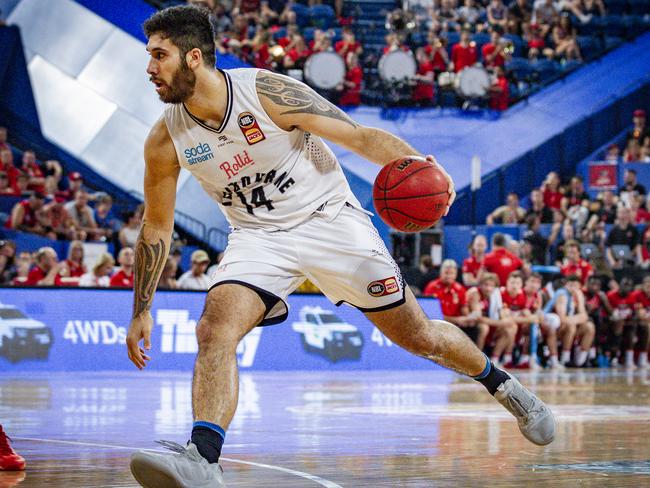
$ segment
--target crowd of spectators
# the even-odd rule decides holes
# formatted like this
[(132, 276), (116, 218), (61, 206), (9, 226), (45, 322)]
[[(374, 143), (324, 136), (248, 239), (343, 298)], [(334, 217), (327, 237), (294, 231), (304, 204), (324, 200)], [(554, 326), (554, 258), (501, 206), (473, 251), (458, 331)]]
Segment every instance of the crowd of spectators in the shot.
[[(341, 56), (346, 66), (346, 74), (335, 89), (327, 91), (327, 96), (342, 105), (359, 105), (364, 84), (377, 82), (381, 75), (380, 58), (398, 50), (412, 55), (417, 65), (417, 72), (399, 83), (408, 92), (407, 104), (424, 106), (440, 104), (442, 99), (437, 91), (454, 88), (453, 79), (467, 67), (483, 66), (490, 74), (491, 86), (482, 97), (495, 110), (505, 110), (512, 99), (511, 87), (543, 81), (546, 74), (560, 71), (581, 62), (583, 55), (578, 38), (579, 30), (602, 22), (609, 13), (603, 0), (470, 0), (406, 0), (399, 9), (386, 11), (384, 47), (377, 51), (373, 43), (359, 42), (357, 36), (382, 32), (383, 26), (358, 25), (358, 11), (344, 10), (342, 1), (309, 1), (240, 0), (228, 1), (206, 0), (189, 0), (187, 2), (210, 9), (218, 52), (232, 54), (256, 67), (270, 69), (301, 78), (306, 61), (315, 53), (334, 52)], [(530, 61), (525, 75), (507, 64), (513, 59)]]
[[(140, 231), (144, 209), (142, 205), (124, 212), (117, 218), (111, 195), (104, 192), (96, 192), (87, 187), (80, 173), (72, 171), (65, 174), (61, 164), (53, 159), (40, 163), (34, 150), (16, 151), (8, 142), (7, 128), (0, 126), (0, 226), (3, 230), (32, 234), (41, 238), (67, 243), (67, 257), (59, 256), (53, 246), (44, 246), (34, 252), (18, 249), (14, 241), (0, 238), (0, 286), (64, 286), (133, 288), (134, 248)], [(207, 277), (205, 271), (210, 260), (206, 251), (198, 250), (191, 256), (192, 269), (184, 274), (180, 266), (182, 242), (178, 241), (167, 268), (173, 269), (173, 276), (161, 281), (161, 287), (168, 289), (207, 289)], [(91, 266), (86, 266), (84, 256), (86, 243), (93, 245), (98, 243), (115, 253), (103, 252), (96, 256)], [(15, 155), (19, 155), (20, 165), (14, 163)]]
[[(417, 294), (439, 298), (445, 318), (463, 329), (496, 361), (507, 367), (534, 367), (540, 364), (557, 369), (572, 366), (621, 365), (627, 368), (647, 367), (650, 324), (650, 200), (634, 169), (628, 168), (624, 171), (623, 184), (618, 190), (605, 190), (592, 199), (586, 191), (581, 177), (573, 176), (565, 186), (557, 173), (550, 173), (541, 186), (531, 191), (528, 205), (522, 205), (517, 194), (509, 193), (505, 204), (487, 215), (486, 224), (525, 225), (521, 241), (501, 232), (493, 234), (489, 253), (486, 235), (475, 234), (469, 249), (469, 256), (460, 264), (452, 260), (443, 261), (437, 278), (418, 281), (418, 275), (424, 277), (426, 271), (421, 267), (412, 271), (409, 280)], [(648, 144), (650, 134), (645, 123), (645, 112), (637, 109), (633, 115), (633, 127), (627, 135), (625, 144), (634, 139), (641, 146)], [(530, 324), (539, 326), (541, 349), (530, 354)], [(422, 262), (430, 262), (430, 256), (423, 256)]]

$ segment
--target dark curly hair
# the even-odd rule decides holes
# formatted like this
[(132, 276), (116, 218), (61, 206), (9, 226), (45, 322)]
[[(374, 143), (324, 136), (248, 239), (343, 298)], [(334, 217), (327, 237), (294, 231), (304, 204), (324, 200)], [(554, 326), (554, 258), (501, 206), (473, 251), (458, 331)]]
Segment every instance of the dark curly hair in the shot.
[(146, 20), (143, 25), (144, 33), (148, 38), (155, 34), (168, 39), (179, 48), (182, 59), (191, 50), (197, 48), (201, 51), (205, 64), (211, 67), (215, 66), (216, 61), (214, 35), (209, 17), (209, 13), (206, 9), (187, 5), (166, 8), (156, 13)]

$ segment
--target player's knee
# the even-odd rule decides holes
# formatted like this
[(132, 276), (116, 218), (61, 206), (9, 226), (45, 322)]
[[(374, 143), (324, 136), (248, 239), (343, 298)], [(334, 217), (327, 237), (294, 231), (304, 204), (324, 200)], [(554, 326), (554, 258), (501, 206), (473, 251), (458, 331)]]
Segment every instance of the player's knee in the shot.
[(196, 334), (199, 350), (214, 349), (212, 348), (237, 346), (238, 339), (226, 325), (221, 323), (217, 320), (212, 320), (204, 314), (199, 321), (196, 328)]

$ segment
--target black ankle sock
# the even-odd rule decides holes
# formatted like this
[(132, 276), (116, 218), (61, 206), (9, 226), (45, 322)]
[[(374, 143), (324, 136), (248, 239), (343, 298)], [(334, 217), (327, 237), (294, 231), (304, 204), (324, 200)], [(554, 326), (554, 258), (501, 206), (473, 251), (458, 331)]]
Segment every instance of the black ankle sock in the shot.
[(510, 378), (505, 372), (495, 367), (491, 361), (487, 360), (489, 364), (489, 372), (487, 364), (483, 373), (476, 377), (474, 377), (475, 380), (483, 384), (490, 393), (491, 395), (495, 394), (499, 386)]
[(192, 428), (191, 442), (195, 444), (200, 454), (210, 463), (217, 463), (221, 454), (222, 447), (225, 439), (216, 431), (206, 427), (200, 426), (196, 426)]

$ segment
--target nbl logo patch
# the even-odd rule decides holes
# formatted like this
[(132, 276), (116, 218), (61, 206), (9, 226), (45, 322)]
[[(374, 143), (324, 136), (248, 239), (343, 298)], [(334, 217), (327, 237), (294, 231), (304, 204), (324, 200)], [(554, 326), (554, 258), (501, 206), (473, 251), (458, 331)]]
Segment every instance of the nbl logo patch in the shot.
[(249, 112), (244, 112), (238, 115), (238, 124), (248, 144), (251, 145), (255, 144), (264, 140), (265, 136), (258, 124), (254, 115)]
[(395, 293), (399, 291), (399, 286), (395, 276), (381, 280), (373, 281), (368, 285), (367, 290), (370, 295), (374, 297), (379, 297), (389, 295)]

